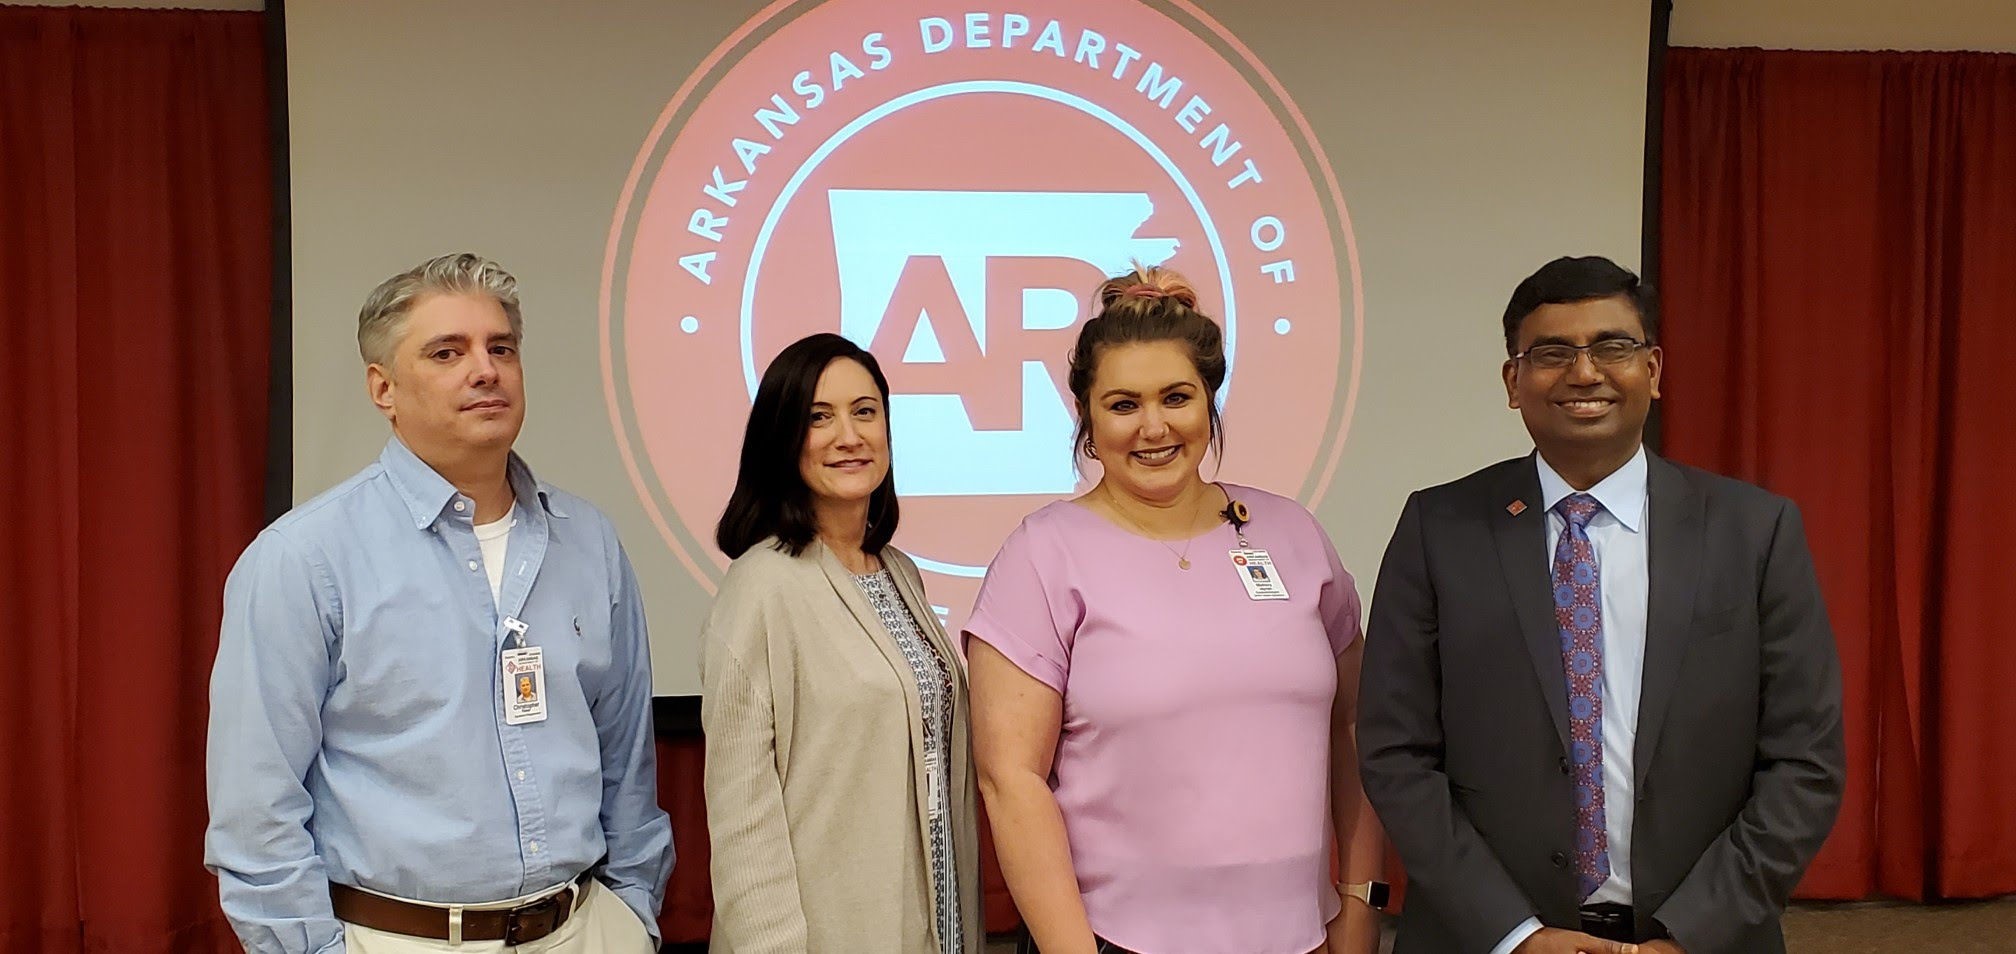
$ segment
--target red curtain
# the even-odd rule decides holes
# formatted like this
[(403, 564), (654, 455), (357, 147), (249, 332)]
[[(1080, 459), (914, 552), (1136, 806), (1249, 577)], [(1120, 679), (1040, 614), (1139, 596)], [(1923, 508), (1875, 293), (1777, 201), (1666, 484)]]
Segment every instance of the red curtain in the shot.
[(0, 734), (0, 840), (10, 859), (0, 870), (0, 950), (43, 953), (236, 951), (216, 907), (214, 882), (201, 867), (206, 692), (225, 572), (261, 524), (268, 369), (271, 204), (261, 17), (257, 14), (0, 8), (0, 402), (0, 623), (9, 728)]
[(709, 935), (713, 908), (709, 872), (710, 858), (702, 781), (704, 763), (703, 744), (699, 737), (673, 738), (659, 736), (656, 746), (660, 806), (669, 814), (673, 829), (676, 860), (659, 917), (662, 938), (668, 943), (705, 941)]
[(2016, 889), (2016, 576), (2008, 550), (2016, 529), (2016, 434), (2003, 377), (2016, 347), (2016, 56), (1979, 54), (1825, 53), (1674, 49), (1667, 61), (1663, 128), (1662, 263), (1667, 361), (1664, 447), (1672, 457), (1760, 482), (1801, 504), (1843, 658), (1851, 774), (1841, 821), (1800, 891), (1806, 897), (1982, 897)]

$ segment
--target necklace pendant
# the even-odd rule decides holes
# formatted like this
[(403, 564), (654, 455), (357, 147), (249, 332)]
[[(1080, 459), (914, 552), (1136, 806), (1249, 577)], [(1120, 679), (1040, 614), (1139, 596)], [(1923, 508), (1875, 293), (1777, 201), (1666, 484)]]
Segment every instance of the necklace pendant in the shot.
[(1179, 557), (1179, 568), (1183, 570), (1187, 570), (1191, 568), (1191, 564), (1187, 557)]

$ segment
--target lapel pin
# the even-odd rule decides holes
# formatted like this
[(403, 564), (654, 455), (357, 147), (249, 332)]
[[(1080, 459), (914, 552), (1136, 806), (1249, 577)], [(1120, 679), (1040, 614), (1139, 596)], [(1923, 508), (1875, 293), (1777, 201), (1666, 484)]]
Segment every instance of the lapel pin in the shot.
[(1521, 500), (1514, 499), (1505, 509), (1511, 515), (1516, 517), (1522, 513), (1527, 509), (1527, 505)]

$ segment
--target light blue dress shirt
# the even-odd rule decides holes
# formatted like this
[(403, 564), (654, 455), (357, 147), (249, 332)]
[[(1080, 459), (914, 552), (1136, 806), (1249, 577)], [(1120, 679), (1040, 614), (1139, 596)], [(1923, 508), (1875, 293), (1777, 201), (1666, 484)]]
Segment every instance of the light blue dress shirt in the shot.
[[(656, 916), (673, 859), (669, 819), (657, 804), (647, 633), (635, 576), (608, 519), (586, 502), (537, 481), (514, 453), (507, 468), (519, 518), (509, 540), (500, 598), (493, 599), (472, 522), (476, 506), (394, 437), (375, 464), (273, 523), (244, 552), (227, 581), (220, 644), (211, 683), (205, 864), (219, 877), (222, 908), (251, 954), (325, 954), (344, 951), (342, 927), (330, 911), (329, 881), (430, 903), (477, 903), (519, 897), (568, 881), (607, 856), (599, 876), (658, 939)], [(544, 722), (505, 725), (500, 653), (512, 640), (505, 619), (525, 622), (524, 645), (542, 647), (549, 712)]]
[[(1649, 600), (1648, 461), (1642, 446), (1626, 464), (1586, 491), (1602, 505), (1586, 529), (1597, 560), (1602, 622), (1603, 684), (1602, 718), (1605, 820), (1611, 875), (1586, 902), (1632, 904), (1630, 839), (1635, 807), (1633, 788), (1633, 755), (1638, 716)], [(1555, 549), (1566, 520), (1552, 509), (1559, 501), (1576, 492), (1538, 453), (1534, 454), (1546, 513), (1546, 552), (1535, 556), (1551, 568)], [(1515, 928), (1491, 954), (1508, 954), (1543, 925), (1534, 917)]]

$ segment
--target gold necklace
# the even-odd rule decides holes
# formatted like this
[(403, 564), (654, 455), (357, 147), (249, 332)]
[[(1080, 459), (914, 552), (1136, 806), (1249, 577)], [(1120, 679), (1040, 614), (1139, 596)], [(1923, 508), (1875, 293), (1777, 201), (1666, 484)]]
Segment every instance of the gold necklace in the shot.
[[(1192, 566), (1187, 557), (1188, 551), (1200, 534), (1190, 535), (1180, 553), (1176, 548), (1169, 546), (1168, 542), (1155, 537), (1144, 527), (1128, 516), (1116, 501), (1109, 500), (1109, 505), (1120, 518), (1140, 535), (1156, 542), (1161, 545), (1173, 555), (1177, 556), (1179, 569), (1187, 571)], [(1201, 505), (1193, 508), (1192, 518), (1190, 527), (1194, 527), (1197, 515), (1201, 512)], [(1108, 490), (1110, 496), (1114, 491)]]

